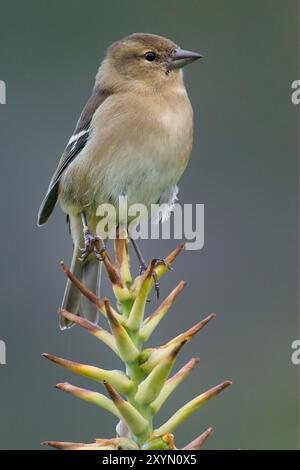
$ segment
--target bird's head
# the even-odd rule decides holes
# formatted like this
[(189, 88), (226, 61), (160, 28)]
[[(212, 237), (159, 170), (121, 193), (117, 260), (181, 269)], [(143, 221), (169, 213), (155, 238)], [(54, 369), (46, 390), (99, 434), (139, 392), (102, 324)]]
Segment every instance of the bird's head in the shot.
[(180, 71), (182, 67), (202, 57), (199, 53), (183, 50), (170, 40), (163, 37), (151, 34), (141, 33), (135, 33), (113, 44), (108, 50), (105, 58), (99, 70), (98, 79), (104, 88), (110, 88), (118, 90), (124, 90), (135, 87), (141, 87), (147, 89), (159, 88), (165, 84), (173, 82), (177, 80), (182, 80)]

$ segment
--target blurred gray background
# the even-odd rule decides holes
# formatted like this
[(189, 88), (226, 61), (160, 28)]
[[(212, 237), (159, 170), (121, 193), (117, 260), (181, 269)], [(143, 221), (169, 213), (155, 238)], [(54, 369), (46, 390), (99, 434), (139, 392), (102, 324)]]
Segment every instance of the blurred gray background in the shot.
[[(98, 65), (107, 46), (131, 32), (150, 32), (168, 36), (185, 48), (202, 52), (206, 58), (186, 69), (185, 80), (195, 113), (195, 140), (191, 162), (180, 184), (180, 202), (205, 204), (205, 247), (199, 252), (187, 252), (177, 261), (175, 270), (162, 281), (161, 293), (164, 297), (180, 279), (186, 279), (188, 286), (151, 341), (157, 345), (191, 326), (212, 310), (218, 317), (182, 351), (177, 368), (193, 356), (201, 356), (201, 364), (161, 410), (159, 424), (188, 399), (225, 379), (232, 379), (235, 385), (200, 410), (177, 430), (176, 445), (183, 445), (211, 425), (216, 430), (206, 449), (296, 449), (299, 444), (299, 368), (291, 364), (291, 342), (299, 337), (298, 296), (298, 108), (290, 103), (291, 82), (299, 78), (298, 2), (291, 0), (229, 0), (141, 1), (51, 0), (0, 1), (0, 79), (7, 83), (7, 104), (0, 106), (1, 170), (1, 293), (0, 338), (7, 343), (7, 366), (0, 366), (0, 448), (5, 449), (39, 449), (41, 441), (47, 439), (89, 441), (96, 437), (113, 436), (115, 421), (108, 413), (55, 390), (53, 384), (65, 380), (97, 390), (97, 386), (41, 359), (41, 352), (46, 352), (108, 368), (119, 367), (119, 362), (104, 345), (77, 328), (63, 334), (58, 330), (57, 313), (66, 282), (58, 264), (61, 259), (70, 262), (71, 243), (64, 217), (58, 208), (46, 227), (39, 229), (35, 225), (38, 208), (58, 159), (73, 130), (77, 118), (90, 93)], [(178, 242), (172, 240), (143, 242), (142, 247), (147, 257), (166, 255)], [(108, 283), (104, 282), (103, 292), (109, 293)], [(157, 306), (154, 300), (148, 310)]]

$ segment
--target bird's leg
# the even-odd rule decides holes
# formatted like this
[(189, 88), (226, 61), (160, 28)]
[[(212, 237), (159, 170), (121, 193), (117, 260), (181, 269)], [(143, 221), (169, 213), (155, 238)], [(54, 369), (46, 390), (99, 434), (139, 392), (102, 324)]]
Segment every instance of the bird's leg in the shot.
[[(136, 241), (131, 237), (129, 237), (140, 264), (139, 271), (140, 275), (144, 273), (147, 269), (147, 265), (139, 247)], [(158, 300), (160, 293), (160, 287), (157, 275), (155, 271), (153, 271), (152, 276), (153, 276), (154, 284), (155, 289), (157, 298)], [(157, 264), (161, 263), (166, 265), (170, 270), (172, 269), (170, 265), (163, 259), (156, 259), (156, 264)]]
[[(131, 237), (129, 237), (139, 262), (139, 274), (142, 275), (147, 269), (147, 265), (140, 249), (136, 241)], [(156, 292), (157, 299), (159, 298), (160, 288), (156, 272), (153, 271), (152, 275), (153, 277), (155, 290)]]
[(139, 263), (139, 273), (140, 275), (144, 273), (147, 269), (147, 265), (139, 247), (136, 241), (131, 237), (129, 237), (129, 238), (131, 242), (138, 259)]
[(107, 250), (104, 241), (100, 237), (92, 235), (89, 228), (87, 221), (86, 213), (83, 210), (81, 213), (81, 217), (83, 228), (84, 246), (81, 250), (82, 254), (79, 260), (84, 261), (92, 252), (99, 261), (103, 261), (103, 253)]

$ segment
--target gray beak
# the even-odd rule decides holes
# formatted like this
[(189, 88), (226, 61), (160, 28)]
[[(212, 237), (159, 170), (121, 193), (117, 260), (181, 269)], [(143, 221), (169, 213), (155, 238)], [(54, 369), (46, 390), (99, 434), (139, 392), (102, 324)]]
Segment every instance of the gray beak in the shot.
[(203, 56), (199, 53), (181, 49), (182, 48), (177, 48), (173, 54), (169, 65), (169, 69), (171, 70), (181, 68), (189, 64), (198, 59), (202, 58)]

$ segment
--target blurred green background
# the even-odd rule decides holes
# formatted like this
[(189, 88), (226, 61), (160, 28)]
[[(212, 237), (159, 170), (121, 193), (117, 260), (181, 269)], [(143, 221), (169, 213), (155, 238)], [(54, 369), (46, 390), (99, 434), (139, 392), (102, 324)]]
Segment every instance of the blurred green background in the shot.
[[(178, 447), (185, 444), (209, 426), (216, 430), (206, 449), (294, 449), (299, 447), (299, 368), (291, 364), (291, 342), (299, 337), (298, 294), (298, 108), (290, 103), (291, 82), (299, 78), (298, 2), (291, 0), (190, 0), (156, 1), (0, 0), (0, 79), (7, 83), (7, 104), (0, 107), (1, 198), (1, 293), (0, 338), (7, 343), (7, 366), (0, 366), (0, 449), (40, 449), (39, 443), (46, 439), (85, 441), (114, 434), (114, 419), (106, 412), (54, 390), (53, 385), (61, 381), (96, 386), (46, 362), (40, 356), (44, 351), (107, 368), (119, 367), (118, 360), (101, 344), (76, 327), (64, 334), (58, 330), (56, 313), (63, 293), (65, 280), (59, 267), (60, 259), (70, 261), (71, 245), (64, 217), (58, 209), (47, 226), (41, 229), (36, 228), (37, 210), (52, 173), (92, 88), (95, 74), (106, 47), (116, 40), (133, 32), (151, 32), (169, 37), (184, 48), (201, 51), (206, 58), (186, 69), (185, 80), (195, 113), (195, 139), (192, 159), (180, 185), (180, 203), (205, 203), (205, 245), (202, 251), (185, 253), (176, 264), (176, 268), (162, 283), (162, 297), (182, 278), (188, 282), (188, 287), (153, 339), (158, 345), (213, 311), (218, 317), (182, 352), (178, 367), (191, 357), (201, 355), (201, 364), (165, 405), (160, 414), (160, 424), (181, 404), (224, 379), (232, 379), (235, 385), (203, 408), (177, 431), (176, 440)], [(147, 257), (166, 255), (177, 243), (171, 240), (142, 242)], [(108, 284), (104, 282), (103, 292), (108, 292)]]

